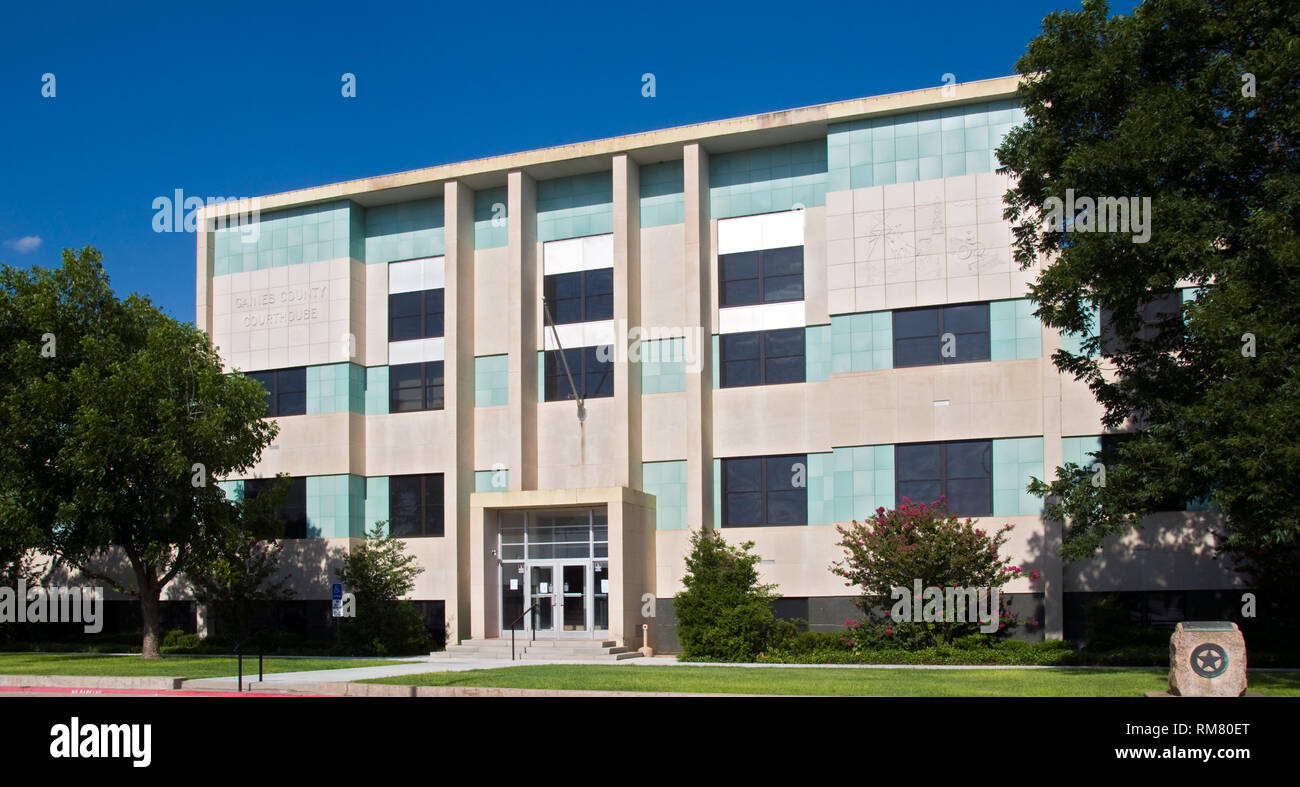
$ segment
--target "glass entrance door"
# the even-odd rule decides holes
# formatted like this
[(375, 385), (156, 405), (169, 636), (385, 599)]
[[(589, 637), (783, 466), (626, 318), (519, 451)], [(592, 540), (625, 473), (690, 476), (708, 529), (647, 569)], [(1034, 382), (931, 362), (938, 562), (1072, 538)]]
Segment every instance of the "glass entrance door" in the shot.
[(560, 566), (562, 586), (562, 629), (564, 634), (578, 634), (590, 632), (591, 628), (588, 615), (591, 605), (589, 601), (588, 563), (580, 564), (564, 564)]
[(608, 635), (609, 577), (607, 520), (604, 508), (558, 509), (535, 511), (503, 511), (500, 520), (498, 563), (500, 589), (501, 632), (508, 633), (514, 620), (515, 631), (530, 631), (544, 637), (594, 638)]
[(530, 628), (538, 633), (554, 634), (556, 625), (555, 615), (556, 597), (557, 597), (554, 580), (555, 569), (552, 565), (534, 565), (530, 566), (528, 587), (529, 597), (525, 602), (533, 609), (531, 614), (527, 616)]

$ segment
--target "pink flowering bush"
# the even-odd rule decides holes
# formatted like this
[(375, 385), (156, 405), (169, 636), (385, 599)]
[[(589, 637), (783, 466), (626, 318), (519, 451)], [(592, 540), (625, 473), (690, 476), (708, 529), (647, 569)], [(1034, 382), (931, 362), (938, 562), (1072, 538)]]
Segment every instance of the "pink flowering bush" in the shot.
[[(929, 505), (904, 499), (900, 505), (890, 511), (880, 507), (870, 519), (837, 527), (846, 557), (831, 566), (831, 571), (845, 580), (845, 586), (856, 588), (864, 618), (849, 627), (841, 642), (850, 649), (877, 646), (911, 649), (928, 647), (979, 632), (979, 623), (920, 623), (922, 600), (912, 598), (913, 616), (911, 622), (890, 620), (889, 612), (895, 601), (890, 592), (893, 587), (913, 588), (914, 580), (921, 579), (923, 587), (1001, 588), (1010, 581), (1025, 575), (1032, 583), (1041, 577), (1041, 571), (1025, 572), (1001, 554), (1012, 524), (989, 533), (947, 511), (943, 498)], [(999, 632), (1020, 622), (999, 608)]]

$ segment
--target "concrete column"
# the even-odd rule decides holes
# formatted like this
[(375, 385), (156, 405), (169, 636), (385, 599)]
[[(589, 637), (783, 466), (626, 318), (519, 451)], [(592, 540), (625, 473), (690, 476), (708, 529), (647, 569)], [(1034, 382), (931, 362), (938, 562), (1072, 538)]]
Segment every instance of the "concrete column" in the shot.
[[(1062, 423), (1061, 376), (1050, 358), (1060, 347), (1060, 333), (1053, 329), (1041, 325), (1043, 354), (1040, 360), (1044, 391), (1043, 402), (1044, 480), (1050, 482), (1055, 476), (1055, 468), (1063, 464), (1062, 437)], [(1064, 636), (1063, 562), (1060, 553), (1063, 542), (1064, 522), (1044, 518), (1041, 561), (1043, 574), (1044, 604), (1043, 630), (1045, 639), (1061, 640)]]
[(537, 489), (537, 410), (538, 396), (537, 353), (541, 346), (537, 330), (540, 296), (537, 290), (536, 185), (532, 177), (521, 171), (508, 172), (507, 222), (508, 226), (509, 291), (506, 303), (509, 337), (509, 375), (510, 431), (513, 442), (510, 449), (509, 483), (511, 491)]
[(198, 222), (196, 228), (196, 326), (211, 335), (213, 331), (213, 305), (210, 285), (214, 272), (215, 235), (209, 229), (212, 219), (205, 218)]
[(445, 600), (447, 614), (455, 616), (448, 638), (469, 636), (469, 563), (471, 550), (469, 500), (474, 488), (475, 367), (474, 362), (474, 255), (473, 192), (462, 183), (452, 181), (444, 184), (445, 268), (445, 324), (449, 329), (444, 346), (444, 407), (454, 420), (449, 433), (451, 444), (445, 478), (445, 538), (454, 539), (454, 551), (457, 556), (456, 598)]
[(616, 431), (618, 464), (616, 484), (642, 489), (642, 456), (641, 371), (640, 362), (630, 362), (628, 335), (634, 328), (641, 328), (639, 166), (625, 154), (613, 156), (612, 169), (614, 228), (613, 257), (614, 316), (616, 328), (614, 387), (617, 426)]
[(708, 155), (699, 143), (689, 143), (683, 149), (685, 221), (685, 319), (688, 329), (701, 331), (701, 362), (699, 371), (688, 371), (686, 383), (687, 413), (686, 419), (687, 469), (687, 527), (713, 529), (713, 458), (712, 379), (713, 289)]

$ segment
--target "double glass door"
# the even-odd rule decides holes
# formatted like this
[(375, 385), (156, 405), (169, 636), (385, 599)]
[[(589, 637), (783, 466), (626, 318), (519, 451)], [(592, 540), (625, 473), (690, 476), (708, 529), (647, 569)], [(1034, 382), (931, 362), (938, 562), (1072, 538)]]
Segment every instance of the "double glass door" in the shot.
[(532, 631), (543, 637), (600, 637), (608, 633), (608, 533), (604, 508), (502, 512), (500, 530), (501, 630)]
[(589, 563), (568, 563), (557, 562), (544, 564), (534, 563), (529, 564), (529, 579), (526, 589), (525, 605), (535, 607), (531, 618), (532, 626), (538, 634), (557, 635), (577, 635), (588, 634), (592, 631)]

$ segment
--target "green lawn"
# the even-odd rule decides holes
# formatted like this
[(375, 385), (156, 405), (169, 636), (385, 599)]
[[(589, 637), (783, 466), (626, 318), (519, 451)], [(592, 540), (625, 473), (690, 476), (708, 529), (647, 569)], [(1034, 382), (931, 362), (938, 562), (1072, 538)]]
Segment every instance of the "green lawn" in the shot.
[[(0, 674), (19, 675), (126, 676), (157, 676), (199, 678), (234, 676), (237, 671), (236, 659), (229, 656), (164, 656), (161, 660), (145, 661), (138, 656), (124, 655), (21, 653), (0, 654)], [(306, 671), (389, 665), (403, 662), (367, 659), (331, 659), (267, 657), (262, 664), (265, 673)], [(243, 664), (245, 677), (257, 674), (257, 659), (245, 657)]]
[[(1051, 669), (969, 670), (717, 667), (712, 666), (538, 665), (485, 670), (423, 674), (370, 680), (365, 682), (403, 685), (495, 687), (616, 691), (650, 691), (833, 696), (1119, 696), (1138, 697), (1148, 690), (1167, 690), (1167, 671), (1159, 669)], [(1250, 690), (1273, 696), (1300, 696), (1300, 672), (1251, 674)]]

